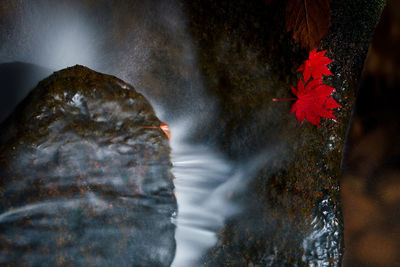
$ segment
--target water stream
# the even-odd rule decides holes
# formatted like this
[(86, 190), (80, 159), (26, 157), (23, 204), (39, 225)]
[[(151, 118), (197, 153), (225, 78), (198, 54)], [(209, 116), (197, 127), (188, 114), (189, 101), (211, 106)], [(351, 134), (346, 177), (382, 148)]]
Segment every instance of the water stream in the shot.
[[(75, 2), (68, 4), (64, 2), (50, 4), (46, 1), (39, 1), (35, 4), (15, 2), (15, 20), (9, 24), (9, 36), (0, 52), (2, 62), (16, 61), (31, 62), (54, 70), (58, 70), (76, 64), (82, 64), (97, 70), (115, 75), (131, 83), (149, 99), (160, 118), (170, 123), (173, 172), (175, 178), (174, 182), (179, 212), (173, 220), (176, 225), (176, 238), (177, 248), (173, 266), (195, 266), (203, 253), (217, 242), (216, 232), (224, 226), (225, 219), (239, 211), (239, 207), (229, 200), (239, 183), (243, 186), (243, 170), (209, 147), (191, 144), (187, 140), (194, 121), (200, 123), (206, 119), (213, 120), (213, 102), (203, 95), (193, 43), (186, 29), (186, 20), (175, 1), (160, 3), (156, 1), (146, 4), (130, 5), (119, 3), (114, 9), (120, 11), (120, 16), (130, 16), (141, 17), (142, 13), (154, 14), (136, 21), (131, 26), (123, 25), (128, 34), (124, 38), (127, 44), (115, 38), (116, 30), (105, 22), (99, 22), (96, 17), (91, 17), (91, 12)], [(49, 75), (50, 71), (38, 73), (30, 84), (24, 85), (17, 97), (20, 101), (37, 82)], [(172, 64), (164, 62), (165, 55), (158, 59), (156, 54), (163, 50), (175, 53)], [(179, 73), (168, 82), (164, 74), (160, 76), (155, 72), (160, 70), (169, 71), (179, 68)], [(120, 50), (109, 50), (104, 54), (105, 47), (119, 43)], [(95, 5), (92, 9), (99, 14), (105, 10), (104, 5), (98, 9)], [(207, 111), (199, 111), (199, 106), (207, 107)], [(49, 16), (42, 16), (45, 10)], [(154, 25), (162, 25), (160, 30)], [(177, 44), (181, 49), (174, 50)], [(176, 93), (180, 101), (176, 102)], [(182, 73), (189, 71), (188, 76)], [(166, 45), (161, 44), (168, 40)], [(152, 73), (149, 77), (146, 73)]]
[[(206, 92), (205, 87), (218, 81), (225, 87), (224, 78), (237, 78), (235, 72), (228, 74), (218, 69), (219, 81), (203, 80), (203, 71), (199, 62), (199, 45), (189, 27), (189, 18), (180, 1), (171, 0), (131, 1), (61, 1), (39, 0), (34, 2), (16, 1), (8, 8), (14, 19), (5, 19), (7, 27), (1, 28), (0, 63), (22, 61), (44, 66), (46, 71), (41, 71), (20, 93), (19, 100), (42, 79), (49, 74), (48, 69), (57, 70), (76, 64), (82, 64), (96, 71), (114, 75), (131, 84), (150, 101), (158, 117), (169, 125), (172, 136), (170, 143), (176, 197), (178, 204), (178, 213), (170, 219), (176, 226), (176, 253), (172, 266), (181, 267), (202, 265), (199, 261), (208, 250), (216, 245), (218, 232), (224, 228), (227, 219), (246, 209), (265, 216), (264, 220), (269, 217), (267, 207), (262, 214), (266, 202), (254, 200), (258, 206), (235, 202), (235, 194), (243, 193), (261, 166), (265, 166), (272, 153), (264, 151), (242, 162), (232, 161), (209, 145), (190, 142), (193, 131), (210, 122), (214, 123), (220, 112), (218, 104)], [(232, 37), (227, 34), (226, 43), (221, 41), (217, 56), (233, 53), (232, 64), (239, 69), (242, 63), (250, 68), (243, 68), (244, 77), (251, 82), (251, 75), (263, 76), (267, 67), (258, 65), (257, 56), (259, 51), (250, 49), (241, 55)], [(251, 121), (242, 129), (250, 128), (237, 134), (238, 138), (251, 139), (254, 146), (268, 134), (259, 129), (259, 120), (271, 120), (275, 123), (276, 117), (264, 118), (262, 111), (258, 114), (251, 113)], [(311, 235), (303, 242), (304, 250), (321, 245), (314, 242), (319, 236)], [(330, 223), (335, 222), (336, 218), (327, 216), (326, 221), (311, 222), (321, 228)], [(265, 222), (257, 218), (243, 223), (243, 229), (255, 221), (261, 225)], [(260, 227), (268, 238), (269, 227)], [(259, 84), (255, 83), (253, 89), (265, 85), (263, 79)], [(249, 97), (249, 102), (257, 102), (257, 95)], [(259, 108), (269, 112), (269, 108), (260, 104)], [(321, 257), (328, 253), (324, 251), (315, 257)], [(271, 130), (271, 136), (280, 135)], [(333, 232), (329, 229), (320, 234)], [(279, 157), (285, 157), (283, 151)], [(244, 192), (250, 195), (255, 192)], [(225, 81), (229, 91), (229, 83)]]
[(216, 231), (223, 226), (225, 217), (235, 212), (239, 209), (229, 202), (229, 197), (234, 189), (234, 183), (231, 179), (234, 173), (233, 165), (220, 155), (208, 148), (197, 145), (191, 145), (182, 141), (182, 134), (186, 126), (182, 125), (173, 127), (172, 125), (173, 137), (171, 144), (172, 150), (173, 173), (175, 177), (175, 190), (178, 203), (178, 214), (175, 220), (177, 227), (175, 235), (177, 243), (176, 255), (172, 266), (196, 266), (198, 260), (204, 251), (208, 248), (212, 247), (217, 242)]

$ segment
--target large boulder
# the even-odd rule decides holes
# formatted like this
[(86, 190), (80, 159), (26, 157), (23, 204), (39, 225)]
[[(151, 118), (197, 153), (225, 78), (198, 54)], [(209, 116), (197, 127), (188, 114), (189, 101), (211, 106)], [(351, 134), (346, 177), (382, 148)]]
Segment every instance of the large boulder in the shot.
[(170, 150), (167, 136), (158, 128), (144, 128), (150, 126), (159, 126), (160, 122), (146, 99), (129, 85), (114, 77), (98, 73), (82, 66), (76, 66), (55, 73), (40, 83), (17, 108), (15, 112), (0, 126), (0, 263), (7, 264), (38, 266), (72, 265), (79, 266), (169, 266), (175, 253), (174, 226), (171, 219), (176, 210), (169, 156)]

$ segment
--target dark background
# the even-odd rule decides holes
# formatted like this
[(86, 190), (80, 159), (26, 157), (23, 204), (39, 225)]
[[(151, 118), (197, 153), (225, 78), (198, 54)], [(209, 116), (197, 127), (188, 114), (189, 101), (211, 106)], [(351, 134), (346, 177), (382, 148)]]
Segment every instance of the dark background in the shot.
[(400, 0), (389, 0), (377, 27), (365, 62), (362, 80), (359, 90), (342, 166), (343, 173), (341, 183), (342, 208), (344, 216), (345, 245), (346, 249), (344, 262), (345, 266), (400, 266), (400, 138), (400, 111), (399, 107), (400, 85)]

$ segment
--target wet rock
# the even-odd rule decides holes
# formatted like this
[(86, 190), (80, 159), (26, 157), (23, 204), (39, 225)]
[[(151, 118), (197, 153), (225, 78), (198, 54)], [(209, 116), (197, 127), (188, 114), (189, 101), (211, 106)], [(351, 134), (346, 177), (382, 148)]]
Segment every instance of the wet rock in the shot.
[(243, 211), (228, 220), (226, 227), (220, 231), (218, 243), (204, 257), (202, 263), (209, 266), (291, 266), (298, 265), (333, 266), (340, 265), (343, 252), (343, 222), (341, 213), (339, 193), (339, 177), (343, 143), (369, 41), (386, 1), (330, 1), (333, 23), (318, 49), (327, 49), (327, 55), (336, 61), (329, 66), (334, 76), (326, 78), (325, 83), (337, 88), (334, 97), (343, 107), (335, 112), (339, 122), (324, 119), (320, 129), (308, 123), (298, 124), (294, 115), (290, 113), (290, 103), (272, 103), (272, 98), (291, 98), (290, 87), (296, 85), (299, 77), (296, 70), (307, 57), (309, 51), (302, 50), (285, 29), (285, 1), (252, 1), (242, 2), (210, 1), (192, 1), (185, 6), (191, 15), (191, 29), (199, 46), (199, 60), (209, 93), (218, 101), (220, 109), (219, 116), (208, 125), (201, 125), (195, 139), (216, 146), (233, 160), (241, 163), (261, 158), (266, 160), (256, 176), (247, 178), (244, 184), (251, 180), (246, 189), (232, 195), (232, 200), (243, 207)]
[(159, 128), (143, 128), (143, 126), (158, 126), (160, 123), (147, 100), (129, 85), (114, 77), (97, 73), (81, 66), (75, 66), (55, 73), (40, 83), (17, 108), (15, 112), (1, 125), (0, 142), (0, 261), (4, 264), (52, 266), (61, 265), (92, 266), (168, 266), (172, 261), (175, 249), (174, 228), (170, 217), (177, 211), (170, 168), (168, 139)]

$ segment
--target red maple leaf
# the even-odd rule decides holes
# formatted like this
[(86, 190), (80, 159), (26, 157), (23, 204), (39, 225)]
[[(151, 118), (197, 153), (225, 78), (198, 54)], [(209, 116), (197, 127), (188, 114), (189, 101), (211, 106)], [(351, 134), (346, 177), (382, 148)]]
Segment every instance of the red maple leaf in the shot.
[(300, 80), (297, 86), (297, 88), (291, 87), (292, 91), (298, 98), (291, 108), (291, 113), (295, 113), (297, 120), (301, 123), (305, 119), (311, 123), (315, 125), (320, 126), (320, 117), (336, 119), (333, 113), (332, 109), (342, 107), (330, 96), (335, 89), (329, 86), (320, 84), (319, 80), (312, 80), (304, 86), (304, 82)]
[(311, 77), (316, 80), (321, 84), (322, 82), (322, 75), (332, 75), (332, 74), (327, 66), (329, 64), (334, 61), (324, 56), (326, 52), (326, 50), (318, 52), (315, 48), (314, 50), (309, 53), (309, 59), (304, 61), (304, 63), (296, 70), (299, 71), (303, 71), (303, 74), (304, 82), (307, 82), (310, 78)]

